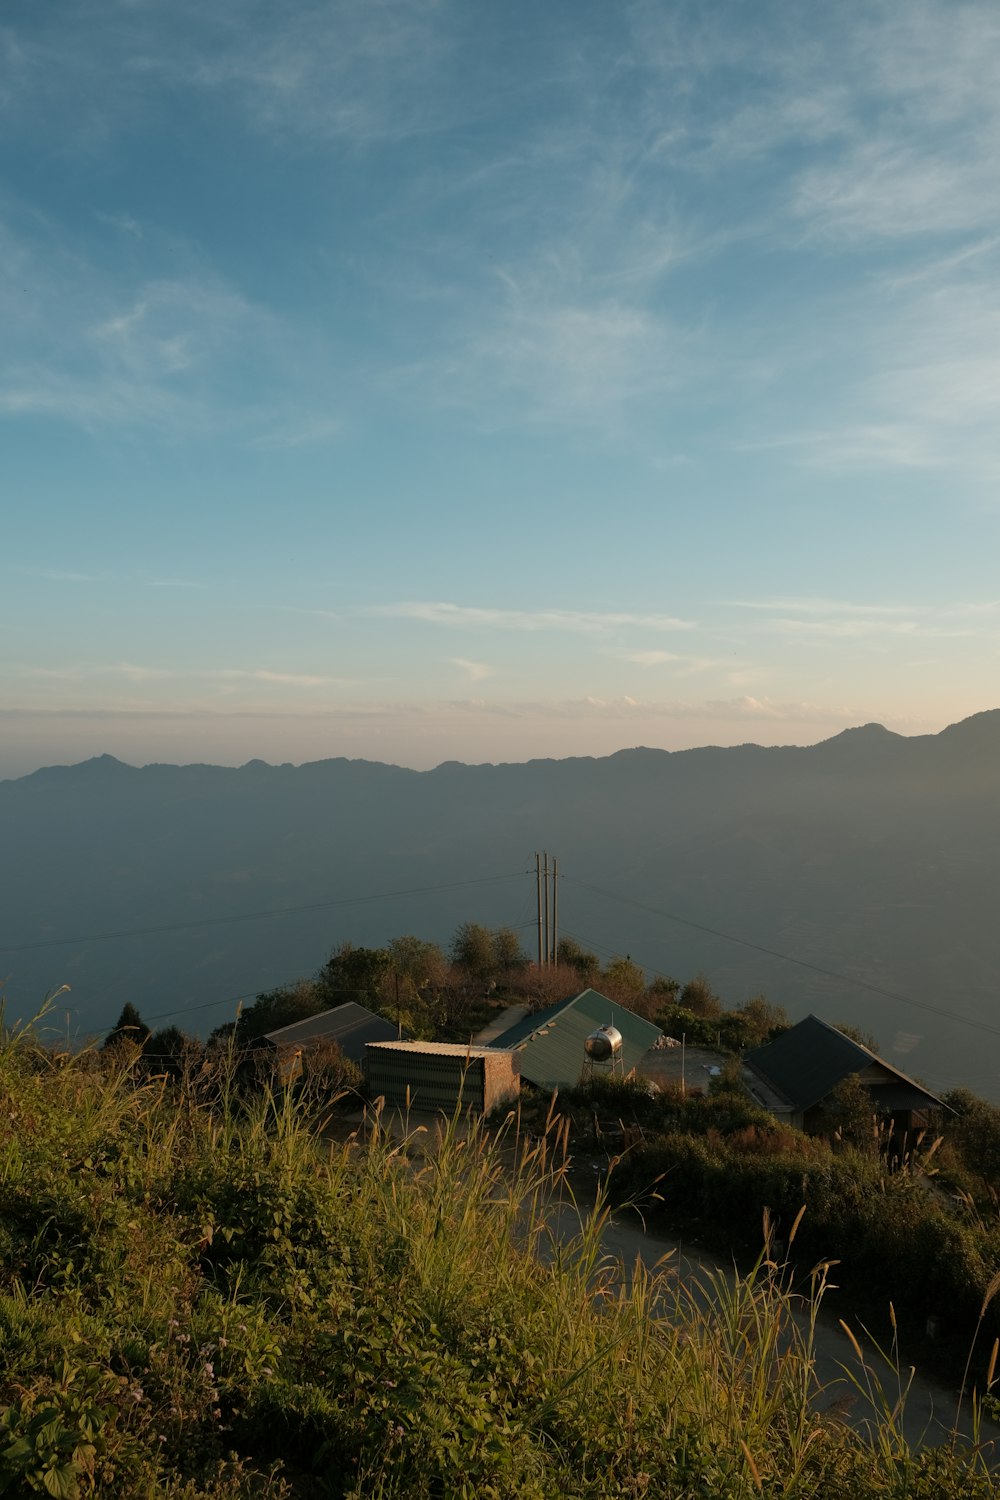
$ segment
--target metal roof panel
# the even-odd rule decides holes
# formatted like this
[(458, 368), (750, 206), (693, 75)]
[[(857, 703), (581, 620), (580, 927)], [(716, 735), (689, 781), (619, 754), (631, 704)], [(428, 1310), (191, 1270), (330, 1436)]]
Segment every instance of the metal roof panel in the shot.
[(602, 1025), (614, 1024), (622, 1034), (622, 1056), (624, 1071), (630, 1072), (661, 1035), (660, 1029), (591, 988), (525, 1018), (488, 1044), (497, 1050), (515, 1050), (519, 1055), (521, 1077), (543, 1088), (573, 1087), (579, 1081), (585, 1060), (584, 1041), (589, 1034)]

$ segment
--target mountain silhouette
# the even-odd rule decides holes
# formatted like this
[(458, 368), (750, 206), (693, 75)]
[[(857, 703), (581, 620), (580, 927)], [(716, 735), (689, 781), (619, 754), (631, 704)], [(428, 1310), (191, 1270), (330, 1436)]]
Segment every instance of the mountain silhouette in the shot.
[(702, 969), (730, 1004), (762, 991), (797, 1018), (809, 1012), (874, 1030), (888, 1057), (939, 1088), (962, 1082), (994, 1097), (1000, 1095), (1000, 930), (994, 916), (1000, 873), (1000, 710), (990, 710), (929, 736), (904, 737), (870, 723), (809, 747), (712, 747), (676, 752), (638, 747), (607, 756), (476, 766), (450, 762), (424, 772), (343, 757), (295, 766), (127, 765), (108, 755), (1, 782), (0, 973), (7, 973), (7, 1015), (30, 1016), (47, 991), (68, 982), (68, 1029), (83, 1033), (109, 1026), (125, 1001), (202, 1033), (232, 1015), (236, 999), (314, 971), (338, 942), (377, 943), (409, 931), (445, 943), (463, 920), (521, 926), (526, 950), (534, 951), (534, 850), (548, 849), (560, 857), (560, 927), (606, 956), (627, 952), (648, 968), (684, 979)]

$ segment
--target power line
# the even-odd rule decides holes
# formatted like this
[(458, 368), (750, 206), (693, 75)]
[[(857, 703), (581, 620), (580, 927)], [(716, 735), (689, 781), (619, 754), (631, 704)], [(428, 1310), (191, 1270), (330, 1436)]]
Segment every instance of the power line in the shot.
[(919, 1000), (771, 948), (654, 907), (618, 893), (604, 890), (585, 882), (563, 875), (563, 879), (604, 898), (615, 900), (645, 912), (797, 966), (840, 982), (973, 1028), (1000, 1037), (1000, 1028), (925, 1001)]
[[(288, 988), (303, 982), (311, 982), (300, 974), (292, 978), (279, 982), (262, 989), (181, 1007), (151, 1015), (144, 1018), (147, 1023), (184, 1016), (227, 1005), (234, 1005), (246, 1000), (256, 1000), (260, 995)], [(324, 986), (324, 995), (356, 994), (359, 987), (355, 986), (334, 989)], [(533, 920), (511, 925), (510, 930), (519, 931), (535, 926)], [(106, 1034), (116, 1029), (112, 1026), (103, 1029), (100, 1034)]]
[[(1, 954), (206, 928), (227, 923), (330, 909), (520, 879), (532, 872), (524, 870), (505, 874), (303, 904), (167, 924), (43, 940), (30, 943), (0, 946)], [(561, 878), (591, 893), (787, 963), (839, 982), (992, 1035), (1000, 1037), (1000, 1027), (975, 1019), (800, 958), (648, 904), (613, 891), (609, 891), (561, 872)], [(149, 1020), (166, 1019), (255, 998), (258, 991), (158, 1013)], [(589, 939), (574, 939), (615, 957), (614, 952)], [(515, 931), (535, 925), (532, 920), (516, 924)], [(657, 966), (643, 965), (657, 973)], [(302, 976), (286, 982), (295, 984)]]
[(523, 878), (527, 871), (464, 880), (396, 891), (387, 891), (347, 898), (340, 898), (288, 907), (275, 908), (152, 926), (42, 940), (28, 943), (0, 946), (0, 954), (20, 952), (63, 946), (205, 928), (226, 923), (287, 915), (444, 891)]

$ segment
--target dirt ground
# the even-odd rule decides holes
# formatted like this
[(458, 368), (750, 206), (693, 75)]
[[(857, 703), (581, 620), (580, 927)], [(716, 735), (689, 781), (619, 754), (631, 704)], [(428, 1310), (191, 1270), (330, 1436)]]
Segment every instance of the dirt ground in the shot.
[(678, 1048), (655, 1048), (646, 1053), (636, 1068), (638, 1074), (651, 1080), (660, 1086), (683, 1084), (688, 1091), (707, 1092), (709, 1082), (713, 1075), (712, 1069), (720, 1070), (728, 1059), (726, 1055), (711, 1049), (689, 1046)]

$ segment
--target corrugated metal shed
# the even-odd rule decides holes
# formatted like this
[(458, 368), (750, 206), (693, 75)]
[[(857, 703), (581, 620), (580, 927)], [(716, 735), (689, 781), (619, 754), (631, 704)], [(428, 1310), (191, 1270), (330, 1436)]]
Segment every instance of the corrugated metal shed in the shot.
[(282, 1051), (287, 1048), (299, 1049), (319, 1041), (336, 1043), (347, 1058), (356, 1063), (363, 1061), (365, 1046), (370, 1043), (395, 1040), (399, 1037), (397, 1027), (385, 1018), (354, 1002), (346, 1002), (317, 1015), (267, 1033), (265, 1039)]
[(364, 1064), (366, 1082), (370, 1093), (383, 1096), (389, 1108), (453, 1111), (456, 1107), (469, 1108), (484, 1113), (515, 1098), (520, 1086), (516, 1056), (511, 1051), (479, 1046), (422, 1041), (408, 1042), (393, 1041), (369, 1044), (365, 1049)]
[(941, 1100), (863, 1045), (856, 1042), (816, 1016), (810, 1015), (771, 1042), (746, 1053), (745, 1060), (750, 1068), (783, 1097), (798, 1115), (822, 1102), (838, 1084), (851, 1075), (865, 1073), (864, 1080), (877, 1102), (883, 1095), (887, 1107), (914, 1109), (943, 1106)]
[(528, 1016), (489, 1043), (491, 1048), (515, 1050), (519, 1056), (521, 1076), (537, 1086), (546, 1089), (573, 1087), (579, 1082), (585, 1058), (584, 1041), (589, 1034), (602, 1025), (613, 1024), (623, 1034), (622, 1053), (624, 1072), (629, 1073), (661, 1036), (659, 1028), (594, 990), (589, 989)]

